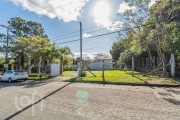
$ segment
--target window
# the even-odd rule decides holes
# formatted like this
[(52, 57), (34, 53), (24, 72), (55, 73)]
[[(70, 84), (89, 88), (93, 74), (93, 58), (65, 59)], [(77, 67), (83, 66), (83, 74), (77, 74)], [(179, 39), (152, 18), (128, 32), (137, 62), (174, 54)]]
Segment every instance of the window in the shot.
[(12, 71), (8, 71), (8, 74), (12, 74), (13, 72)]

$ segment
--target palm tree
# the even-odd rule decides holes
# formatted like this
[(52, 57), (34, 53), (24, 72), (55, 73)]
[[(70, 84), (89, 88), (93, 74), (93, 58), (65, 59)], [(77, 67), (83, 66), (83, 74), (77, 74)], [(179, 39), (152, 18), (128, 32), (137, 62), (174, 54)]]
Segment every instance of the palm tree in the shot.
[[(59, 48), (54, 44), (50, 44), (52, 45), (48, 48), (44, 49), (41, 53), (42, 61), (43, 65), (45, 65), (45, 60), (48, 60), (50, 64), (51, 63), (54, 62), (56, 58), (59, 58)], [(45, 66), (45, 72), (47, 70), (47, 66)]]
[(51, 48), (46, 49), (45, 53), (47, 61), (48, 59), (50, 63), (55, 62), (53, 61), (57, 58), (59, 58), (59, 48), (54, 44), (49, 47)]
[(73, 54), (70, 49), (69, 47), (65, 46), (66, 47), (62, 47), (59, 49), (60, 57), (61, 64), (60, 65), (60, 75), (62, 75), (63, 69), (62, 69), (64, 62), (65, 58), (69, 55), (73, 55)]

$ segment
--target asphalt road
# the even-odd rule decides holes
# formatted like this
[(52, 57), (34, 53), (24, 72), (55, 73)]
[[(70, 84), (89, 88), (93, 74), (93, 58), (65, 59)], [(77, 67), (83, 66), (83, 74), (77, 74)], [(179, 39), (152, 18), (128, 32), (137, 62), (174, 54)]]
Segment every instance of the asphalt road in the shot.
[(0, 120), (8, 119), (19, 120), (40, 120), (38, 119), (45, 120), (95, 120), (93, 119), (102, 120), (144, 120), (148, 119), (159, 120), (180, 120), (180, 88), (162, 88), (130, 86), (110, 85), (90, 84), (61, 82), (62, 78), (58, 77), (50, 80), (33, 82), (35, 81), (17, 82), (10, 83), (6, 82), (0, 82)]

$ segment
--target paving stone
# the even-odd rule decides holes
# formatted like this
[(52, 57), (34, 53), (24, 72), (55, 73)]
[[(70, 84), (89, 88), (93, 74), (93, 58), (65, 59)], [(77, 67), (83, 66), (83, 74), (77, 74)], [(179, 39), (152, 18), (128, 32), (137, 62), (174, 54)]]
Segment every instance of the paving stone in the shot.
[[(59, 92), (57, 92), (52, 96), (47, 99), (46, 100), (47, 105), (50, 105), (56, 107), (58, 106), (59, 108), (67, 110), (68, 109), (76, 111), (80, 110), (80, 112), (87, 111), (83, 115), (87, 116), (88, 118), (99, 119), (101, 120), (106, 119), (110, 120), (113, 119), (120, 119), (118, 120), (125, 119), (139, 120), (150, 119), (159, 120), (163, 119), (165, 120), (167, 119), (178, 120), (180, 115), (180, 106), (170, 101), (166, 100), (167, 98), (172, 99), (165, 96), (162, 93), (167, 90), (164, 88), (160, 88), (152, 89), (148, 87), (138, 87), (138, 90), (134, 87), (127, 86), (113, 86), (109, 87), (97, 86), (90, 84), (89, 85), (85, 84), (74, 84), (74, 85), (66, 87)], [(88, 96), (79, 110), (78, 106), (78, 98), (76, 101), (76, 92), (80, 90), (88, 93)], [(173, 89), (176, 91), (180, 91), (179, 89)], [(177, 98), (173, 98), (173, 99), (177, 99), (178, 100)], [(172, 94), (174, 93), (169, 93)], [(52, 103), (53, 100), (53, 105)]]
[(87, 112), (86, 116), (91, 118), (91, 116), (92, 118), (95, 113), (96, 112)]
[(102, 117), (102, 114), (94, 114), (93, 118), (97, 118), (98, 119)]

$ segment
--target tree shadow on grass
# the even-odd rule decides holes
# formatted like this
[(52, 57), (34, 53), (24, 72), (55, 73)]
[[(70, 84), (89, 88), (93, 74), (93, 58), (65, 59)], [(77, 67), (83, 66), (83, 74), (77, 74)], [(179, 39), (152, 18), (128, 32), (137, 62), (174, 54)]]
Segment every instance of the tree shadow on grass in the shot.
[(150, 84), (149, 83), (142, 79), (136, 76), (133, 77), (138, 78), (136, 79), (140, 80), (146, 84)]
[[(84, 80), (84, 78), (82, 77), (74, 77), (76, 78), (72, 78), (68, 80), (65, 81), (68, 82), (74, 82), (87, 83), (96, 83), (103, 84), (103, 80)], [(88, 77), (85, 78), (95, 78), (92, 76)], [(77, 81), (77, 79), (78, 79), (78, 80)]]
[(171, 78), (174, 80), (172, 82), (177, 84), (178, 82), (180, 85), (180, 78), (174, 77), (176, 78)]
[(156, 89), (154, 87), (150, 86), (149, 83), (142, 79), (136, 76), (133, 76), (136, 78), (142, 81), (143, 82), (147, 85), (149, 85), (148, 87), (153, 88), (151, 89)]

